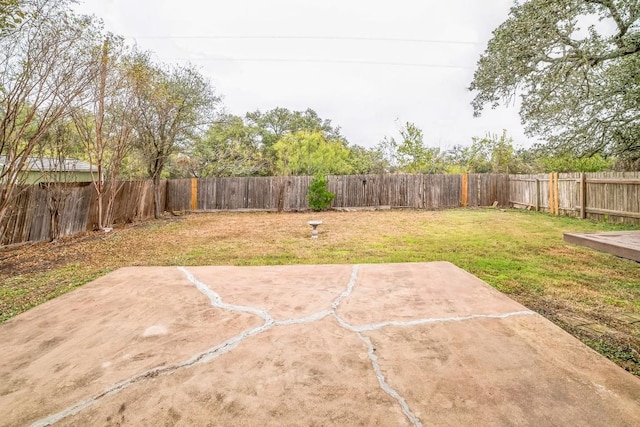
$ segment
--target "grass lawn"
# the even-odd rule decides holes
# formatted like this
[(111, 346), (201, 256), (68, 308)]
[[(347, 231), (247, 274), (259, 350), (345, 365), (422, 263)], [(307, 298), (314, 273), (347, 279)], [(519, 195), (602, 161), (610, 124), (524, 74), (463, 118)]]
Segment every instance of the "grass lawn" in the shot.
[[(460, 209), (438, 212), (406, 211), (300, 213), (229, 213), (201, 214), (170, 218), (119, 228), (110, 234), (93, 233), (52, 243), (44, 243), (0, 250), (0, 321), (4, 321), (35, 306), (122, 266), (311, 264), (413, 262), (445, 260), (465, 269), (530, 308), (540, 313), (634, 374), (640, 375), (640, 322), (632, 323), (627, 315), (640, 316), (640, 264), (562, 242), (562, 232), (587, 232), (621, 229), (615, 226), (521, 211), (486, 209), (470, 210)], [(323, 220), (318, 241), (310, 239), (310, 228), (305, 222), (317, 218)]]

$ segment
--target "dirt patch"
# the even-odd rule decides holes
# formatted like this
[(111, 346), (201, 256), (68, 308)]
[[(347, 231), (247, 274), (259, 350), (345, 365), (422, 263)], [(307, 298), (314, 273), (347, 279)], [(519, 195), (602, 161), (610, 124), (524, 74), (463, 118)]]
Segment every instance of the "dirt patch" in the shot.
[[(0, 270), (3, 275), (14, 276), (44, 272), (81, 261), (85, 263), (95, 255), (97, 262), (103, 262), (108, 255), (99, 248), (104, 242), (105, 246), (110, 240), (121, 241), (123, 237), (128, 235), (138, 228), (159, 227), (165, 227), (182, 219), (180, 218), (169, 217), (164, 219), (115, 226), (114, 230), (108, 234), (99, 230), (61, 238), (53, 242), (44, 242), (30, 243), (9, 247), (0, 247)], [(139, 248), (133, 241), (128, 241), (120, 246), (122, 251), (131, 250), (134, 254)], [(148, 241), (144, 241), (139, 244), (146, 245)]]

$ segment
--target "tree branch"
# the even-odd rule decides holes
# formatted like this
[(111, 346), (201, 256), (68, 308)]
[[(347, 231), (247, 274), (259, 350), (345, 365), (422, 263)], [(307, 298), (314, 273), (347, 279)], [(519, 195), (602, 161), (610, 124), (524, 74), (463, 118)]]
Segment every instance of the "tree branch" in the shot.
[(640, 53), (640, 42), (636, 42), (635, 44), (623, 47), (619, 49), (615, 50), (603, 55), (595, 56), (591, 56), (587, 58), (587, 62), (590, 66), (594, 67), (605, 61), (616, 59), (635, 54)]
[(586, 3), (598, 4), (608, 9), (619, 30), (618, 34), (614, 38), (618, 39), (622, 38), (627, 31), (631, 23), (624, 22), (619, 10), (615, 6), (612, 0), (585, 0)]

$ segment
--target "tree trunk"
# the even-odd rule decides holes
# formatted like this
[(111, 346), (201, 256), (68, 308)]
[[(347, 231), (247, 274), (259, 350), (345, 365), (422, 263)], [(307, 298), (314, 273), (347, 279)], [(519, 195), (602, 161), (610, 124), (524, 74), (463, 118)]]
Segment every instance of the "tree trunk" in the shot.
[[(6, 233), (5, 227), (7, 227), (7, 223), (8, 219), (6, 217), (5, 219), (8, 210), (8, 206), (0, 206), (0, 245), (2, 245), (5, 238), (5, 231)], [(2, 191), (1, 188), (0, 191)]]
[[(103, 198), (104, 192), (102, 171), (104, 152), (103, 129), (105, 113), (105, 98), (108, 56), (109, 48), (109, 43), (106, 39), (103, 44), (100, 73), (100, 79), (98, 103), (98, 108), (96, 120), (96, 140), (95, 147), (97, 155), (98, 180), (96, 188), (98, 193), (98, 214), (99, 228), (102, 229), (106, 226), (104, 219), (103, 208)], [(92, 179), (94, 178), (92, 173)]]
[[(0, 185), (0, 242), (2, 241), (5, 232), (4, 228), (7, 224), (8, 219), (7, 217), (10, 207), (14, 201), (13, 197), (14, 197), (15, 184), (10, 181), (4, 185)], [(11, 176), (11, 170), (7, 176)]]
[(114, 178), (111, 178), (108, 184), (107, 191), (106, 190), (107, 198), (107, 205), (105, 209), (105, 222), (107, 226), (111, 226), (114, 222), (114, 212), (115, 200), (118, 194), (121, 190), (124, 185), (124, 183), (116, 181)]
[(164, 210), (164, 206), (161, 206), (161, 201), (160, 178), (159, 174), (156, 174), (153, 179), (153, 188), (154, 210), (154, 215), (157, 220), (161, 217)]
[(50, 216), (50, 227), (49, 240), (52, 242), (57, 240), (61, 234), (61, 216), (68, 194), (63, 187), (61, 187), (59, 183), (49, 183), (46, 187), (48, 207)]
[(97, 190), (98, 213), (98, 227), (99, 229), (103, 229), (105, 225), (104, 226), (103, 209), (103, 198), (102, 189)]

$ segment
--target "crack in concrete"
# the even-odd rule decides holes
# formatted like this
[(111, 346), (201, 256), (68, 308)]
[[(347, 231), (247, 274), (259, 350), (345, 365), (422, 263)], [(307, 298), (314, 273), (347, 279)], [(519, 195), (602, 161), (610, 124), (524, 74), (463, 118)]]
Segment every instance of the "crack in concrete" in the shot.
[(391, 321), (368, 325), (358, 326), (352, 325), (346, 321), (334, 310), (333, 315), (334, 317), (342, 327), (354, 333), (364, 342), (368, 349), (368, 356), (371, 362), (380, 386), (386, 393), (397, 401), (406, 417), (407, 417), (414, 427), (422, 427), (421, 421), (411, 410), (405, 399), (394, 389), (388, 384), (381, 370), (375, 350), (370, 338), (361, 334), (367, 332), (375, 331), (390, 326), (415, 326), (434, 323), (443, 323), (485, 318), (494, 319), (502, 319), (516, 316), (533, 315), (536, 313), (529, 310), (499, 314), (473, 315), (456, 317), (436, 318), (428, 318), (409, 321)]
[(332, 304), (332, 312), (336, 311), (344, 298), (346, 298), (350, 296), (355, 286), (359, 272), (360, 265), (354, 265), (352, 268), (352, 273), (346, 290), (341, 293), (334, 301)]
[(273, 321), (243, 332), (233, 337), (216, 346), (198, 354), (187, 360), (174, 365), (157, 367), (144, 372), (138, 375), (120, 382), (110, 387), (101, 393), (91, 398), (74, 405), (60, 412), (35, 422), (30, 427), (43, 427), (52, 425), (70, 416), (76, 415), (106, 397), (114, 395), (127, 388), (142, 381), (160, 376), (168, 375), (178, 370), (190, 367), (199, 364), (208, 362), (235, 349), (241, 342), (251, 337), (261, 333), (276, 325)]
[(340, 325), (349, 331), (355, 333), (362, 342), (367, 346), (368, 352), (368, 357), (371, 362), (377, 379), (381, 389), (396, 401), (400, 406), (402, 411), (414, 427), (422, 427), (422, 424), (420, 420), (411, 410), (405, 399), (393, 388), (388, 384), (383, 374), (379, 364), (377, 355), (375, 353), (375, 349), (369, 337), (364, 337), (358, 328), (348, 323), (334, 311), (333, 315)]
[(385, 392), (390, 396), (397, 401), (406, 417), (407, 417), (414, 427), (422, 427), (422, 424), (420, 420), (411, 410), (405, 399), (393, 388), (387, 383), (379, 365), (377, 356), (375, 353), (375, 349), (369, 337), (365, 337), (359, 332), (357, 332), (357, 336), (364, 342), (368, 349), (368, 356), (371, 362), (381, 388)]
[(229, 304), (224, 303), (220, 295), (215, 292), (206, 284), (197, 280), (193, 274), (183, 267), (178, 267), (178, 270), (184, 273), (188, 280), (196, 286), (198, 290), (209, 298), (213, 307), (228, 311), (242, 312), (256, 315), (264, 319), (266, 323), (273, 323), (273, 320), (267, 310), (253, 307), (249, 307)]
[(501, 319), (515, 316), (536, 314), (529, 310), (509, 313), (440, 318), (428, 318), (402, 322), (392, 321), (360, 326), (354, 326), (345, 321), (337, 312), (341, 302), (352, 294), (359, 274), (359, 266), (354, 264), (347, 288), (336, 297), (329, 309), (300, 318), (275, 321), (266, 309), (225, 303), (221, 296), (183, 267), (177, 267), (200, 292), (209, 298), (212, 307), (227, 311), (251, 314), (263, 319), (264, 323), (257, 327), (244, 331), (233, 337), (182, 362), (173, 365), (157, 367), (113, 385), (98, 395), (78, 403), (60, 412), (33, 423), (31, 427), (40, 427), (49, 426), (70, 416), (76, 415), (106, 397), (114, 395), (135, 384), (148, 379), (171, 374), (176, 371), (213, 360), (237, 348), (241, 343), (274, 327), (308, 324), (316, 322), (332, 315), (344, 329), (356, 334), (366, 347), (368, 356), (382, 390), (396, 401), (414, 427), (422, 427), (421, 421), (412, 411), (404, 398), (388, 384), (381, 370), (375, 350), (370, 338), (361, 333), (378, 330), (388, 326), (414, 326), (432, 323), (452, 322), (484, 318)]
[[(43, 427), (52, 425), (70, 416), (76, 415), (102, 399), (115, 394), (137, 383), (153, 377), (168, 375), (180, 369), (188, 368), (195, 365), (208, 362), (235, 349), (241, 343), (251, 337), (266, 331), (275, 326), (287, 326), (313, 323), (333, 314), (336, 309), (327, 310), (301, 318), (275, 321), (266, 309), (229, 304), (225, 303), (220, 295), (215, 292), (207, 285), (199, 280), (184, 267), (177, 267), (199, 291), (209, 298), (212, 307), (227, 311), (246, 313), (256, 315), (265, 321), (261, 326), (245, 331), (229, 339), (218, 345), (198, 354), (187, 360), (174, 365), (158, 367), (113, 385), (101, 393), (91, 398), (76, 404), (62, 411), (37, 421), (30, 425), (34, 427)], [(347, 297), (352, 292), (358, 274), (359, 266), (353, 266), (352, 275), (346, 290), (341, 293), (332, 303), (332, 307), (337, 307), (343, 298)]]
[(276, 326), (287, 326), (305, 324), (313, 323), (331, 315), (333, 310), (324, 310), (326, 311), (319, 312), (306, 317), (295, 319), (288, 319), (277, 321), (273, 324)]
[(323, 319), (335, 313), (335, 312), (343, 299), (348, 297), (352, 292), (356, 283), (359, 271), (359, 266), (355, 264), (352, 268), (352, 273), (349, 281), (347, 285), (347, 289), (337, 296), (331, 305), (331, 309), (322, 311), (299, 319), (287, 319), (274, 322), (276, 326), (287, 326), (299, 324), (306, 324), (315, 322)]
[(402, 327), (409, 326), (417, 326), (426, 324), (456, 322), (477, 319), (503, 319), (511, 317), (532, 315), (537, 314), (530, 310), (524, 310), (515, 312), (495, 314), (472, 315), (455, 317), (433, 318), (429, 318), (406, 321), (390, 321), (367, 325), (357, 326), (352, 327), (354, 332), (366, 332), (378, 330), (390, 326), (398, 326)]

